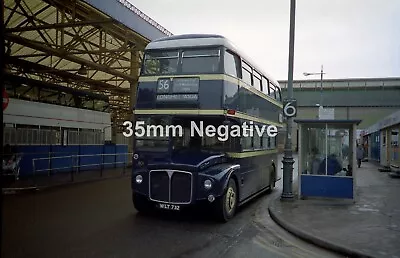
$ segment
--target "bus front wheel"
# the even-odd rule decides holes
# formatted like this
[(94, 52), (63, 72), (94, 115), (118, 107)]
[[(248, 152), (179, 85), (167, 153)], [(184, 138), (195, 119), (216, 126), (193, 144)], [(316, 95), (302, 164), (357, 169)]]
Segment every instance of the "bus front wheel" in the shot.
[(232, 177), (229, 181), (227, 188), (225, 191), (224, 195), (217, 199), (216, 206), (216, 215), (218, 220), (224, 222), (226, 222), (230, 220), (235, 214), (236, 213), (238, 196), (236, 183)]

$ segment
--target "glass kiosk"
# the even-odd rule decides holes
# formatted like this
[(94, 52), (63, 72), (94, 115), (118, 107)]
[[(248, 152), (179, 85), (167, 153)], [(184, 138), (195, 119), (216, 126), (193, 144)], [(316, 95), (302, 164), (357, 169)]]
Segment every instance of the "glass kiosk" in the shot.
[(362, 120), (295, 120), (299, 128), (299, 163), (298, 161), (299, 181), (298, 193), (299, 198), (312, 197), (319, 197), (349, 199), (355, 199), (355, 183), (356, 151), (356, 127)]

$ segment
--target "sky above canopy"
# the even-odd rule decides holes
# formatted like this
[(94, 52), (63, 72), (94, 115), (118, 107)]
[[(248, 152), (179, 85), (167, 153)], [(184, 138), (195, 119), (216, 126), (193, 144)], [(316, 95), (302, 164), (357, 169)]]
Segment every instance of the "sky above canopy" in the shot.
[[(296, 25), (295, 48), (294, 79), (305, 79), (303, 72), (319, 72), (323, 64), (325, 73), (324, 78), (360, 78), (383, 77), (400, 77), (400, 0), (296, 0)], [(289, 23), (290, 0), (150, 0), (130, 0), (130, 2), (175, 35), (197, 33), (210, 33), (219, 34), (227, 37), (263, 69), (279, 80), (286, 80), (288, 75)], [(318, 75), (306, 77), (308, 79), (319, 79)]]

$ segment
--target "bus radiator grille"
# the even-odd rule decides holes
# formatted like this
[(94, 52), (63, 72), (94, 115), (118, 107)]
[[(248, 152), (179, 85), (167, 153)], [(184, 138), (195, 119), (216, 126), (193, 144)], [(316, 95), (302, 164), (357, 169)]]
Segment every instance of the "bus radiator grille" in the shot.
[(177, 172), (172, 175), (171, 180), (171, 202), (182, 203), (188, 203), (191, 201), (192, 185), (192, 181), (191, 176), (193, 175), (186, 173), (181, 173)]
[(150, 184), (149, 188), (150, 192), (150, 199), (155, 201), (159, 201), (172, 203), (187, 204), (191, 202), (192, 196), (192, 174), (188, 172), (167, 170), (154, 170), (150, 172)]
[(165, 171), (152, 171), (150, 174), (150, 197), (151, 199), (160, 201), (169, 202), (169, 177), (167, 172)]

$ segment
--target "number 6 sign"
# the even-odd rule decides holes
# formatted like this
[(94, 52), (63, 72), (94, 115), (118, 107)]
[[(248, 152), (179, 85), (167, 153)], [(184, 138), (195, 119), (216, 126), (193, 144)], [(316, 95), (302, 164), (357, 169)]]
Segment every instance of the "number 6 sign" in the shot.
[(283, 103), (283, 112), (285, 117), (295, 117), (297, 114), (297, 101), (293, 99), (285, 99)]

